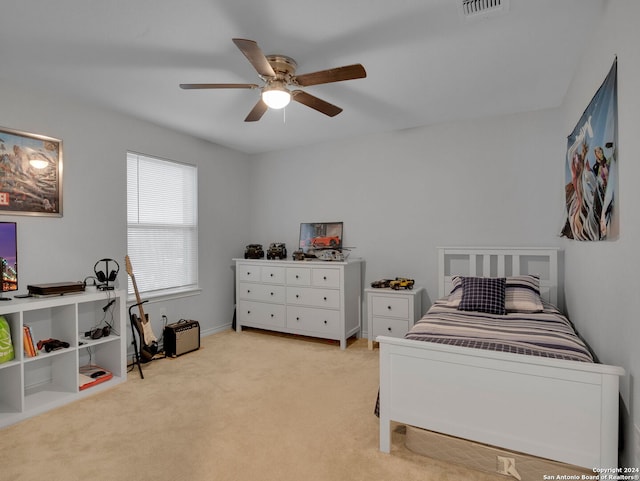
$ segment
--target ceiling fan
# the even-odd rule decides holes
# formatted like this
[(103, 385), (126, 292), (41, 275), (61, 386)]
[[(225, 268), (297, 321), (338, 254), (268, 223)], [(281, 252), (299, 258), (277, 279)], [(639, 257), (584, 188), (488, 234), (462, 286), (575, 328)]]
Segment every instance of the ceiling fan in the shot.
[(341, 112), (343, 109), (297, 88), (362, 78), (366, 78), (366, 72), (362, 64), (356, 64), (299, 75), (295, 75), (297, 64), (292, 58), (282, 55), (269, 55), (265, 56), (256, 42), (251, 40), (234, 38), (233, 41), (255, 69), (260, 77), (265, 83), (262, 87), (256, 84), (237, 84), (233, 83), (221, 84), (214, 83), (200, 84), (180, 84), (181, 89), (251, 89), (262, 88), (261, 97), (245, 119), (245, 122), (258, 121), (269, 108), (277, 109), (285, 107), (292, 100), (314, 109), (332, 118)]

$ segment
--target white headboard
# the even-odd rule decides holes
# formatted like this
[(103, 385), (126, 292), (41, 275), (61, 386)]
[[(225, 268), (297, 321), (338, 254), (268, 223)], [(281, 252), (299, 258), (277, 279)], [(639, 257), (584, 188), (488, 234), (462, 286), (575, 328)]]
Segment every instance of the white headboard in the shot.
[(438, 271), (439, 297), (445, 297), (451, 290), (451, 277), (457, 275), (491, 277), (504, 277), (529, 274), (535, 274), (540, 276), (541, 297), (552, 304), (558, 305), (558, 248), (523, 248), (501, 247), (490, 248), (458, 247), (438, 247)]

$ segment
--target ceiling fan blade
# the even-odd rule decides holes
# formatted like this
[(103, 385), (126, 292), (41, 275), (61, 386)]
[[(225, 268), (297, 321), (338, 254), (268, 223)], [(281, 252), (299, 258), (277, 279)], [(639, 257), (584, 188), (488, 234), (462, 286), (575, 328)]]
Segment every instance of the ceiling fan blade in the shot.
[(256, 42), (251, 40), (234, 38), (233, 41), (249, 61), (258, 73), (264, 77), (276, 77), (276, 74), (272, 67)]
[(307, 93), (301, 90), (296, 90), (292, 92), (293, 100), (316, 110), (328, 116), (333, 117), (339, 114), (343, 109)]
[(261, 98), (259, 100), (250, 112), (245, 119), (245, 122), (251, 122), (260, 120), (261, 118), (268, 109), (268, 106), (263, 102)]
[(228, 84), (208, 83), (203, 84), (180, 84), (180, 88), (185, 89), (253, 89), (260, 87), (256, 84)]
[(345, 66), (296, 76), (297, 83), (301, 86), (308, 86), (357, 79), (366, 77), (366, 71), (361, 64), (355, 64), (353, 65)]

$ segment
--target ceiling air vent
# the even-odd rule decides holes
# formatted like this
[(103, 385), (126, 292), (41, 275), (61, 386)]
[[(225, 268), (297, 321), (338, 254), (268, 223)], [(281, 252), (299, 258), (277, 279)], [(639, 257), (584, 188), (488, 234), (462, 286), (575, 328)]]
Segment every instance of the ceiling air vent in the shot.
[(468, 21), (492, 16), (505, 14), (508, 10), (509, 6), (509, 0), (459, 0), (460, 11), (464, 19)]

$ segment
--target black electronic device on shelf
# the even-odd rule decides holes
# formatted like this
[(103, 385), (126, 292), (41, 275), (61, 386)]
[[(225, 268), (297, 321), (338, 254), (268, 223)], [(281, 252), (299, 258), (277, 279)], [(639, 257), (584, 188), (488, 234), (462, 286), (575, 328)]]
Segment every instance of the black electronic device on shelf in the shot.
[(36, 284), (27, 286), (30, 295), (35, 296), (48, 296), (61, 295), (75, 293), (84, 291), (85, 287), (83, 282), (55, 282), (57, 283)]

